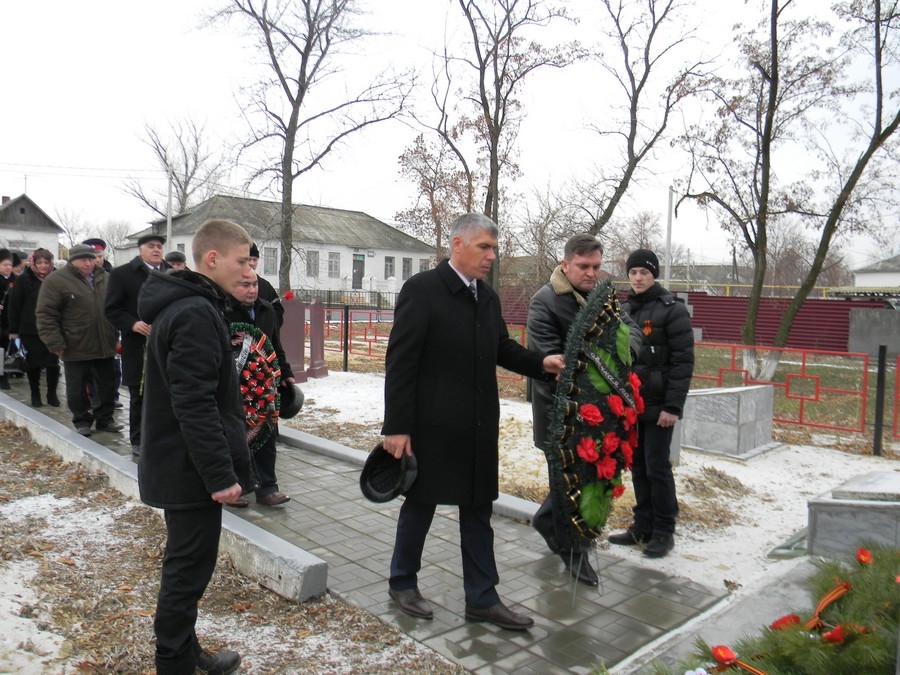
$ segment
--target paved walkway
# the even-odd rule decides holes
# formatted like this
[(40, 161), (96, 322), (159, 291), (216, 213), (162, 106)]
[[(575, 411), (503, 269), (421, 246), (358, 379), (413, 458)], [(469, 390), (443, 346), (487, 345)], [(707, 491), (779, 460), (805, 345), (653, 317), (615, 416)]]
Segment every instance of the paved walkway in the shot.
[[(425, 549), (419, 587), (435, 608), (434, 621), (420, 621), (406, 616), (394, 607), (387, 595), (387, 577), (399, 502), (379, 505), (368, 502), (361, 495), (358, 483), (360, 465), (318, 453), (308, 448), (279, 443), (278, 470), (281, 490), (294, 498), (289, 504), (276, 509), (255, 505), (232, 512), (328, 562), (328, 591), (366, 610), (474, 673), (591, 673), (600, 663), (610, 667), (716, 604), (726, 594), (685, 579), (675, 578), (599, 551), (593, 561), (602, 581), (598, 590), (570, 582), (560, 558), (548, 552), (540, 536), (526, 523), (494, 515), (495, 550), (501, 581), (498, 591), (506, 603), (535, 617), (534, 629), (519, 633), (465, 621), (456, 509), (439, 507)], [(98, 432), (91, 438), (124, 456), (131, 456), (127, 435)], [(25, 379), (13, 379), (10, 395), (26, 404), (30, 399)], [(62, 408), (43, 407), (39, 411), (71, 427), (64, 400)], [(127, 397), (123, 395), (124, 408), (115, 417), (127, 425)]]

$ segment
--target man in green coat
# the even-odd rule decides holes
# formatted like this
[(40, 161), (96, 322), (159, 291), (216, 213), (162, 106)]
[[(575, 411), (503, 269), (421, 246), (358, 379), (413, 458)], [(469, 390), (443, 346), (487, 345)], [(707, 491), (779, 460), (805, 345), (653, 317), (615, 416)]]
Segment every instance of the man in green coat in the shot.
[[(67, 265), (57, 272), (49, 275), (42, 284), (37, 300), (36, 319), (39, 336), (49, 350), (63, 360), (66, 385), (67, 404), (72, 414), (74, 428), (83, 436), (90, 436), (92, 424), (96, 423), (96, 431), (120, 432), (124, 427), (114, 421), (116, 330), (106, 319), (104, 310), (108, 275), (102, 267), (95, 266), (96, 250), (88, 245), (75, 245), (70, 250)], [(97, 400), (93, 410), (87, 391), (87, 385), (93, 383)]]

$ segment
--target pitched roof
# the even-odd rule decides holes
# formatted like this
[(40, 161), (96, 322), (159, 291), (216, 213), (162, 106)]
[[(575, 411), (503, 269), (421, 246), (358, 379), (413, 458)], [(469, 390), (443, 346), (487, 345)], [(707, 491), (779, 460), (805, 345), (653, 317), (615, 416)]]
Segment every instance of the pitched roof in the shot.
[(854, 273), (889, 273), (896, 272), (900, 273), (900, 254), (894, 256), (874, 263), (865, 267), (854, 270)]
[[(410, 252), (433, 253), (433, 247), (363, 212), (304, 205), (294, 205), (293, 226), (295, 244), (338, 244), (354, 248), (402, 250)], [(211, 218), (225, 218), (238, 223), (246, 228), (254, 240), (279, 240), (280, 202), (221, 195), (217, 195), (172, 218), (172, 235), (192, 235), (201, 224)], [(151, 222), (151, 227), (131, 235), (132, 240), (149, 233), (165, 233), (166, 219), (159, 219)]]
[[(24, 200), (46, 220), (44, 224), (56, 228), (59, 232), (63, 232), (63, 228), (52, 218), (48, 215), (29, 197), (24, 193), (17, 197), (9, 199), (4, 203), (0, 204), (0, 221), (6, 221), (7, 219), (3, 218), (3, 212), (12, 208)], [(31, 223), (36, 225), (39, 223)]]

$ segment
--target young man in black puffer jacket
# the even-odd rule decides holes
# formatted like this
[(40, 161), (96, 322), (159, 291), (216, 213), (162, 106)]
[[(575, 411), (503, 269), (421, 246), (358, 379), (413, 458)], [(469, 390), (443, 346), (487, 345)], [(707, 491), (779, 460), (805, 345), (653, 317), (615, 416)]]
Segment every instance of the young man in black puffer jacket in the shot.
[(633, 522), (627, 531), (609, 536), (609, 543), (621, 545), (645, 544), (644, 556), (656, 558), (665, 556), (674, 546), (675, 521), (678, 513), (675, 485), (669, 455), (674, 425), (681, 416), (693, 373), (694, 361), (694, 341), (689, 312), (684, 304), (656, 281), (659, 271), (658, 258), (651, 250), (639, 249), (629, 255), (626, 265), (631, 290), (620, 307), (632, 317), (644, 336), (641, 350), (633, 369), (640, 379), (644, 410), (638, 421), (638, 446), (634, 454), (632, 473), (636, 502), (633, 512)]

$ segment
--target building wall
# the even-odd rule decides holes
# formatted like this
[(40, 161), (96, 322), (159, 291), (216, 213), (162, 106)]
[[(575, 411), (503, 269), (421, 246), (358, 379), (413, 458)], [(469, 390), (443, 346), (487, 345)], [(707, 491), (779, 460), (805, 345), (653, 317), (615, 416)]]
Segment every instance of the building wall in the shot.
[(854, 286), (861, 287), (885, 287), (900, 286), (900, 273), (896, 272), (856, 272), (854, 279)]
[(26, 228), (0, 226), (0, 245), (13, 250), (24, 250), (27, 254), (38, 248), (44, 248), (50, 251), (56, 258), (59, 254), (59, 231), (34, 230)]
[(866, 353), (873, 357), (877, 357), (879, 345), (883, 344), (887, 346), (887, 354), (889, 359), (895, 359), (900, 353), (900, 345), (896, 339), (900, 332), (900, 311), (892, 309), (851, 309), (849, 320), (849, 341), (848, 351)]
[[(305, 289), (335, 291), (350, 290), (353, 286), (353, 273), (354, 255), (362, 256), (363, 267), (362, 290), (389, 292), (398, 292), (404, 280), (403, 260), (408, 258), (411, 275), (420, 271), (422, 265), (431, 268), (433, 258), (430, 253), (379, 249), (363, 249), (339, 245), (324, 245), (295, 242), (295, 252), (298, 248), (300, 253), (295, 253), (292, 260), (291, 285), (293, 289)], [(280, 258), (280, 241), (260, 240), (256, 242), (260, 252), (260, 260), (256, 272), (277, 287)], [(188, 259), (188, 265), (192, 268), (191, 249), (192, 235), (175, 235), (164, 247), (165, 252), (183, 249)], [(115, 265), (123, 264), (138, 254), (137, 247), (117, 249), (115, 259)], [(394, 276), (386, 276), (386, 258), (394, 258)], [(314, 275), (314, 264), (308, 264), (311, 258), (310, 252), (318, 256), (318, 271)], [(337, 254), (334, 264), (329, 268), (330, 254)]]

